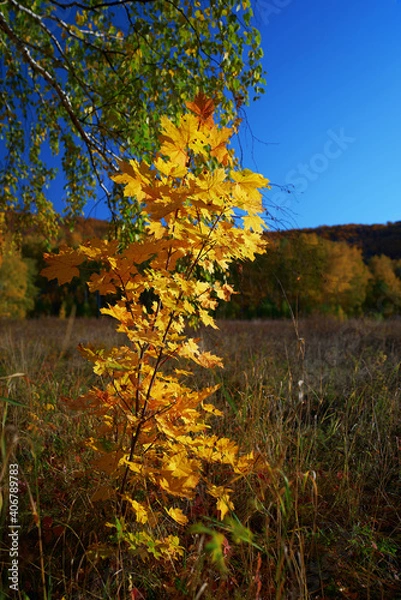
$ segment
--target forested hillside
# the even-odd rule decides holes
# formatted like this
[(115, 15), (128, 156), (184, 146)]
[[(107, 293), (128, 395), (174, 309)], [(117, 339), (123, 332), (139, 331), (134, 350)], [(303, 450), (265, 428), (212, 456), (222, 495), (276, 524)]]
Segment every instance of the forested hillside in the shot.
[(254, 263), (241, 266), (233, 275), (241, 292), (225, 310), (228, 317), (239, 318), (288, 317), (292, 315), (305, 316), (314, 313), (329, 314), (344, 317), (367, 315), (373, 317), (387, 317), (401, 314), (401, 221), (384, 225), (347, 225), (266, 233), (271, 248), (264, 256), (258, 257)]
[(39, 229), (30, 225), (21, 228), (21, 220), (17, 216), (15, 221), (8, 215), (6, 226), (6, 232), (0, 240), (1, 253), (0, 258), (0, 318), (23, 318), (27, 316), (36, 317), (43, 315), (65, 316), (74, 310), (78, 316), (87, 316), (96, 315), (98, 311), (99, 298), (92, 297), (88, 292), (85, 282), (77, 279), (68, 285), (60, 286), (54, 280), (50, 282), (39, 274), (45, 265), (43, 257), (44, 252), (57, 249), (64, 244), (75, 246), (93, 237), (106, 238), (111, 226), (105, 221), (90, 218), (86, 219), (78, 218), (68, 225), (59, 226), (58, 236), (50, 239), (43, 235)]
[[(393, 259), (401, 259), (401, 220), (394, 223), (367, 225), (352, 224), (333, 226), (323, 226), (313, 229), (306, 229), (302, 230), (305, 233), (315, 233), (320, 237), (333, 241), (343, 241), (361, 248), (364, 258), (368, 259), (375, 255), (383, 254)], [(301, 230), (293, 230), (293, 232), (300, 232)]]
[[(367, 315), (377, 317), (390, 317), (401, 313), (401, 221), (384, 225), (347, 225), (265, 233), (269, 243), (268, 252), (251, 263), (238, 264), (229, 275), (241, 292), (217, 312), (221, 318), (279, 318), (294, 315), (304, 316), (314, 313), (330, 314), (342, 317)], [(93, 297), (88, 292), (85, 282), (75, 278), (71, 284), (59, 287), (54, 281), (49, 282), (39, 274), (44, 265), (42, 256), (44, 251), (57, 248), (63, 244), (76, 245), (95, 236), (103, 238), (110, 233), (110, 225), (103, 220), (78, 218), (72, 225), (60, 227), (58, 238), (51, 240), (41, 237), (38, 231), (27, 230), (18, 240), (5, 238), (2, 264), (0, 268), (0, 316), (20, 318), (26, 316), (55, 315), (67, 316), (73, 309), (79, 317), (97, 315), (100, 303), (108, 300)], [(96, 265), (88, 264), (87, 268), (95, 271)]]

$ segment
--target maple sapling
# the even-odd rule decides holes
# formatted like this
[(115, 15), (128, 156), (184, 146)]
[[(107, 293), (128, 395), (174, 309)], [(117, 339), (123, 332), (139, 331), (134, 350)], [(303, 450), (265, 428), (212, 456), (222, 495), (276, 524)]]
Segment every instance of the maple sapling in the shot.
[[(95, 493), (94, 501), (114, 496), (133, 512), (135, 525), (124, 524), (124, 538), (131, 550), (143, 556), (144, 551), (160, 559), (179, 556), (183, 552), (176, 534), (155, 537), (158, 524), (168, 515), (172, 524), (183, 526), (189, 522), (183, 501), (195, 499), (200, 485), (214, 499), (221, 519), (234, 510), (232, 482), (253, 470), (254, 453), (242, 454), (235, 441), (214, 435), (208, 423), (209, 417), (223, 414), (207, 400), (219, 386), (196, 390), (186, 384), (190, 361), (206, 368), (222, 368), (222, 359), (199, 347), (199, 340), (185, 334), (185, 326), (192, 319), (205, 326), (217, 327), (212, 314), (219, 301), (228, 301), (234, 291), (230, 284), (220, 282), (215, 276), (217, 269), (226, 270), (233, 261), (248, 260), (265, 251), (261, 188), (269, 184), (265, 178), (246, 169), (236, 170), (232, 153), (227, 146), (232, 132), (228, 127), (217, 127), (213, 120), (214, 104), (201, 93), (194, 101), (186, 103), (190, 112), (182, 116), (177, 125), (164, 116), (161, 120), (160, 148), (152, 164), (137, 161), (121, 162), (121, 173), (112, 179), (123, 186), (125, 196), (139, 202), (145, 226), (143, 238), (122, 249), (119, 242), (95, 239), (74, 249), (63, 247), (58, 254), (46, 255), (48, 265), (43, 272), (49, 278), (57, 277), (60, 283), (69, 282), (86, 260), (101, 263), (100, 271), (91, 275), (88, 283), (90, 291), (115, 295), (115, 302), (101, 311), (117, 320), (117, 331), (126, 334), (127, 343), (112, 349), (80, 347), (80, 353), (94, 364), (94, 372), (101, 378), (102, 388), (96, 386), (69, 405), (77, 409), (93, 411), (103, 424), (88, 442), (95, 453), (94, 466), (106, 474), (105, 485)], [(215, 485), (204, 471), (207, 464), (229, 466), (233, 476), (223, 485)], [(107, 450), (102, 441), (108, 439)]]

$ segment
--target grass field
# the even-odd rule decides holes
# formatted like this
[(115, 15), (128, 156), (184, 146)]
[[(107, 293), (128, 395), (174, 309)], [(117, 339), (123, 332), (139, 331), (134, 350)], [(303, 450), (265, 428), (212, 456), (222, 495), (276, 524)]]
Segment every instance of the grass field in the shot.
[[(204, 347), (224, 357), (225, 370), (194, 372), (193, 383), (198, 386), (220, 383), (214, 402), (225, 414), (212, 423), (218, 433), (235, 439), (247, 453), (253, 449), (261, 464), (260, 472), (240, 481), (234, 495), (236, 517), (254, 534), (252, 543), (235, 543), (226, 531), (225, 559), (226, 573), (220, 570), (207, 551), (208, 535), (181, 533), (186, 552), (180, 561), (145, 562), (129, 554), (123, 544), (112, 543), (105, 522), (112, 519), (113, 503), (91, 500), (101, 482), (98, 474), (89, 467), (90, 452), (83, 442), (96, 428), (96, 421), (85, 413), (68, 409), (62, 399), (66, 396), (76, 398), (98, 379), (76, 350), (77, 344), (89, 342), (111, 346), (122, 342), (109, 320), (43, 320), (0, 323), (0, 400), (2, 478), (1, 555), (3, 598), (46, 599), (180, 599), (300, 600), (401, 598), (401, 321), (376, 322), (361, 320), (338, 321), (318, 318), (303, 321), (219, 322), (220, 331), (200, 331)], [(8, 468), (8, 463), (19, 463), (19, 568), (20, 592), (13, 595), (8, 589), (9, 539)], [(208, 498), (187, 509), (193, 520), (224, 532)], [(102, 554), (92, 549), (109, 542), (112, 552)]]

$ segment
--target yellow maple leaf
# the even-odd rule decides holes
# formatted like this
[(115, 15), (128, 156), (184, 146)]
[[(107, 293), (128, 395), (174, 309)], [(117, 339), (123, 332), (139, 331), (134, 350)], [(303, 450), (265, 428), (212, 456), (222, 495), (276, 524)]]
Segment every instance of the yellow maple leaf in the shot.
[(149, 234), (154, 235), (155, 239), (157, 240), (162, 239), (166, 232), (166, 228), (160, 222), (156, 221), (155, 221), (150, 224), (148, 228)]
[(171, 534), (165, 537), (158, 541), (162, 544), (161, 549), (163, 553), (167, 556), (169, 560), (174, 559), (178, 559), (179, 557), (184, 555), (184, 548), (180, 545), (180, 541), (178, 537)]
[(130, 262), (136, 265), (140, 265), (158, 254), (163, 249), (166, 244), (163, 240), (157, 241), (150, 239), (146, 239), (141, 242), (135, 242), (129, 245), (124, 251), (123, 256)]
[(163, 466), (159, 483), (162, 489), (175, 496), (191, 498), (199, 481), (201, 464), (198, 460), (188, 458), (187, 451), (183, 449), (171, 456), (166, 456), (163, 462)]
[(227, 142), (231, 136), (232, 132), (229, 128), (222, 128), (220, 129), (214, 128), (211, 133), (210, 138), (211, 152), (211, 156), (215, 157), (219, 162), (225, 166), (232, 165), (232, 158), (229, 151), (227, 147)]
[(186, 498), (190, 499), (194, 496), (194, 491), (199, 481), (199, 476), (194, 474), (190, 476), (183, 478), (160, 477), (159, 482), (160, 487), (170, 494), (177, 497)]
[(204, 411), (212, 414), (216, 416), (224, 416), (224, 413), (218, 409), (213, 405), (209, 403), (202, 403), (202, 407)]
[(180, 508), (171, 508), (167, 509), (165, 506), (165, 510), (174, 521), (181, 525), (184, 525), (188, 523), (188, 519), (185, 514), (184, 514)]
[(232, 171), (231, 174), (232, 177), (235, 182), (252, 197), (259, 198), (260, 196), (259, 188), (269, 187), (269, 180), (259, 173), (255, 173), (248, 169), (244, 169), (241, 171)]
[(111, 316), (122, 323), (129, 323), (131, 319), (131, 314), (124, 304), (124, 306), (116, 304), (116, 305), (101, 309), (102, 314), (107, 314)]
[(232, 286), (228, 284), (224, 284), (222, 285), (218, 282), (216, 282), (214, 287), (217, 297), (225, 301), (229, 301), (232, 295), (237, 293)]
[(219, 329), (214, 319), (210, 313), (207, 310), (199, 309), (199, 317), (202, 323), (206, 326), (210, 326), (215, 329)]
[(197, 198), (205, 199), (211, 203), (214, 201), (216, 207), (223, 206), (223, 198), (219, 198), (227, 191), (225, 184), (227, 176), (224, 168), (218, 168), (210, 172), (208, 171), (200, 175), (193, 180), (196, 186)]
[(264, 219), (261, 216), (257, 215), (248, 215), (243, 217), (243, 221), (245, 229), (251, 229), (255, 232), (259, 233), (261, 232), (266, 228)]
[(130, 470), (134, 473), (138, 474), (142, 474), (144, 470), (143, 468), (143, 464), (141, 462), (133, 460), (128, 460), (128, 457), (125, 455), (121, 457), (119, 462), (119, 466), (128, 466)]
[(133, 159), (128, 162), (123, 161), (119, 162), (122, 173), (111, 177), (114, 182), (125, 184), (124, 195), (127, 196), (136, 197), (139, 202), (141, 202), (145, 199), (147, 195), (143, 188), (150, 183), (151, 176), (149, 168), (143, 161), (140, 165), (136, 160)]
[(236, 464), (239, 450), (238, 446), (235, 442), (228, 438), (221, 438), (216, 441), (214, 459), (215, 459), (225, 464), (229, 464), (233, 466)]
[(179, 350), (180, 357), (181, 356), (185, 358), (190, 358), (195, 355), (199, 354), (199, 347), (197, 342), (198, 341), (193, 338), (188, 338), (181, 346)]
[(97, 238), (94, 238), (84, 244), (79, 246), (79, 251), (86, 257), (91, 260), (103, 260), (107, 261), (116, 254), (119, 244), (118, 240), (105, 240)]
[(244, 475), (248, 474), (252, 472), (256, 463), (256, 458), (253, 451), (245, 455), (240, 456), (237, 461), (234, 467), (234, 472), (239, 474)]
[(125, 495), (124, 500), (128, 501), (131, 505), (135, 513), (136, 517), (136, 521), (143, 524), (147, 523), (149, 519), (148, 511), (144, 505), (130, 498), (130, 497)]
[(196, 140), (198, 129), (198, 119), (193, 114), (187, 114), (181, 118), (179, 126), (175, 126), (170, 119), (164, 116), (161, 117), (161, 121), (162, 133), (160, 137), (161, 144), (160, 153), (170, 158), (170, 161), (180, 167), (186, 166), (187, 160), (187, 150), (191, 141)]
[(229, 488), (222, 486), (216, 486), (212, 484), (208, 486), (208, 493), (212, 496), (218, 500), (216, 504), (217, 508), (220, 512), (220, 517), (222, 521), (229, 510), (234, 510), (234, 505), (230, 498), (230, 494), (231, 494), (233, 490)]
[(154, 164), (159, 173), (166, 176), (166, 177), (183, 178), (188, 174), (188, 168), (184, 165), (178, 165), (170, 160), (164, 160), (162, 157), (158, 156), (154, 162)]
[(199, 462), (192, 459), (188, 459), (185, 450), (181, 450), (181, 451), (171, 456), (166, 458), (164, 462), (164, 469), (171, 472), (173, 477), (189, 477), (196, 473), (199, 468)]
[(235, 172), (237, 171), (231, 172), (231, 176), (236, 183), (233, 189), (233, 195), (239, 208), (255, 213), (263, 211), (262, 202), (262, 195), (258, 188), (269, 188), (269, 180), (264, 177), (260, 174), (254, 173), (248, 169), (244, 169), (243, 171)]
[(198, 356), (194, 358), (195, 362), (201, 366), (207, 369), (217, 367), (224, 368), (223, 362), (221, 357), (214, 355), (209, 352), (202, 352)]

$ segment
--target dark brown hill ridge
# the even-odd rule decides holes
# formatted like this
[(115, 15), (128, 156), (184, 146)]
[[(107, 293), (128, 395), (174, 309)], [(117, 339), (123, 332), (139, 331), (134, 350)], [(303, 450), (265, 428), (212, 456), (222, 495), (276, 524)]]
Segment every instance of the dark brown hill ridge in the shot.
[(349, 245), (354, 245), (362, 249), (363, 256), (365, 260), (369, 260), (372, 256), (384, 254), (392, 259), (401, 259), (401, 221), (398, 221), (385, 224), (363, 225), (359, 224), (354, 224), (330, 226), (322, 226), (315, 228), (296, 229), (275, 233), (272, 235), (291, 236), (301, 233), (314, 233), (323, 238), (332, 241), (346, 241)]
[[(268, 232), (267, 236), (295, 236), (300, 233), (314, 233), (323, 238), (333, 241), (345, 241), (362, 249), (364, 259), (368, 261), (372, 256), (383, 254), (393, 259), (401, 259), (401, 219), (400, 221), (369, 225), (353, 224), (330, 226), (321, 226), (316, 228), (294, 229), (277, 232)], [(92, 218), (77, 218), (73, 231), (64, 229), (63, 241), (69, 243), (76, 233), (84, 240), (94, 236), (105, 237), (109, 229), (109, 224), (105, 221)]]
[[(282, 231), (268, 231), (266, 235), (273, 238), (282, 237), (292, 237), (302, 233), (314, 233), (323, 238), (333, 241), (345, 241), (362, 249), (364, 259), (369, 260), (372, 256), (384, 254), (392, 259), (401, 259), (401, 221), (370, 225), (354, 224), (328, 226), (322, 226), (315, 228), (293, 229)], [(99, 219), (78, 217), (72, 226), (61, 226), (59, 238), (55, 244), (65, 243), (74, 245), (93, 237), (105, 238), (110, 230), (110, 225), (107, 221)]]
[[(323, 238), (333, 241), (345, 241), (362, 249), (365, 261), (375, 255), (383, 254), (393, 259), (401, 259), (401, 219), (400, 221), (369, 225), (355, 224), (328, 226), (322, 226), (315, 228), (294, 229), (277, 232), (268, 232), (267, 236), (295, 236), (300, 233), (314, 233)], [(75, 234), (83, 239), (87, 239), (94, 236), (105, 237), (109, 229), (109, 224), (103, 220), (91, 218), (78, 217), (72, 231), (65, 227), (61, 237), (68, 243)]]

